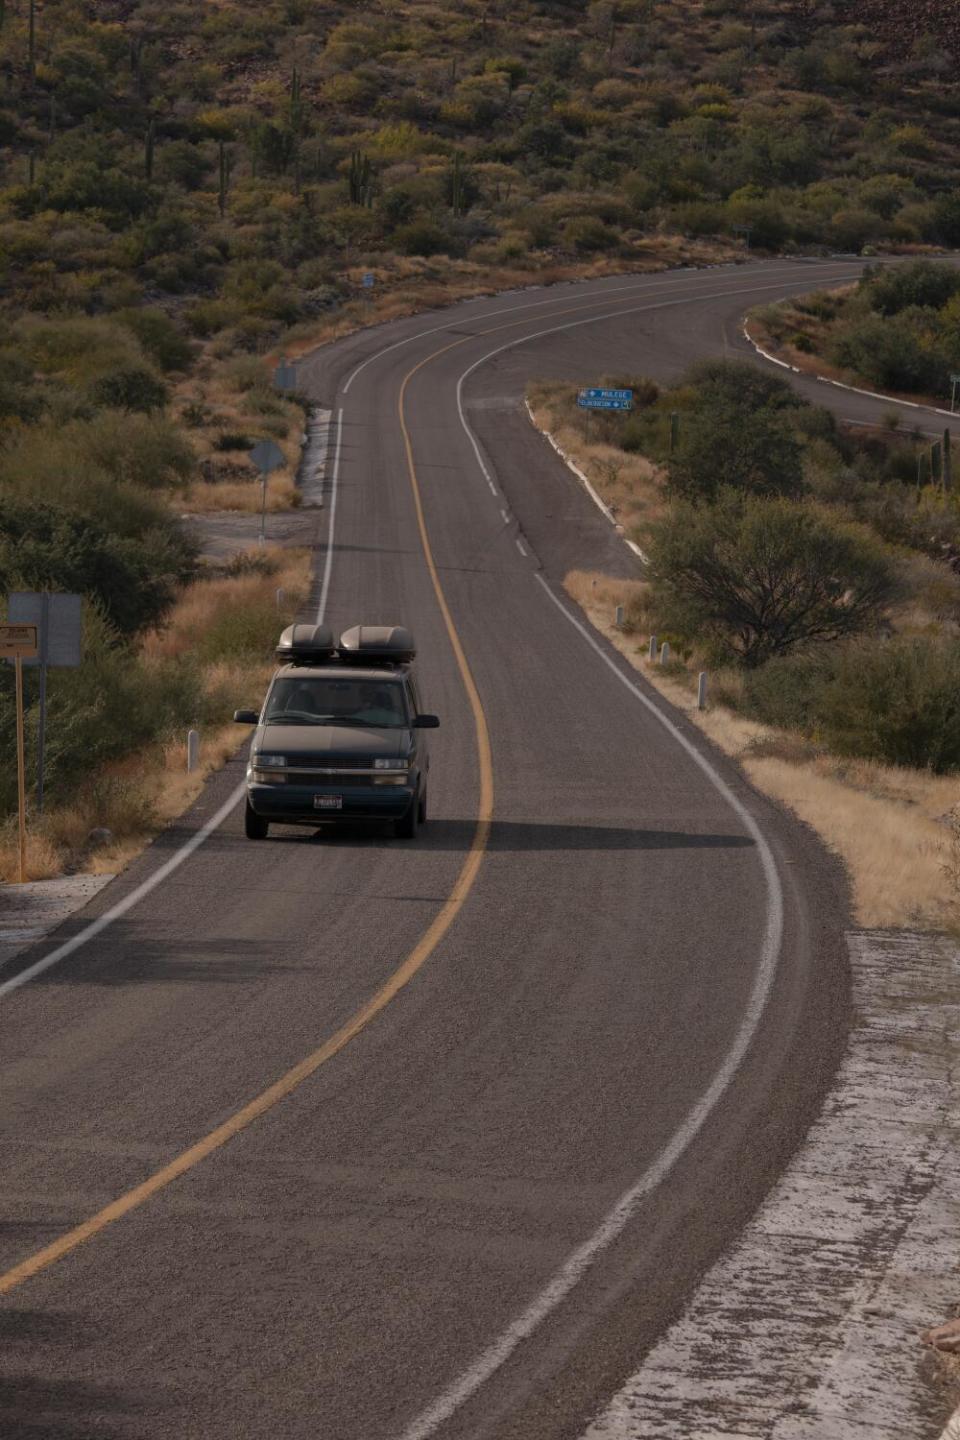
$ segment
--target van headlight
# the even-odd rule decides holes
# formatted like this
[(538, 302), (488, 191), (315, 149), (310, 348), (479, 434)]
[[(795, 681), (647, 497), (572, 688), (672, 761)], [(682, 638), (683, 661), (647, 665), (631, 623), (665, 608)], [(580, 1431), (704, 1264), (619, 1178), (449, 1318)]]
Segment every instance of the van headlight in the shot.
[(253, 759), (253, 767), (256, 769), (269, 769), (285, 767), (287, 763), (287, 758), (283, 755), (261, 753), (254, 754)]
[(373, 761), (373, 768), (376, 770), (399, 771), (407, 771), (409, 767), (408, 761), (400, 759), (378, 758)]

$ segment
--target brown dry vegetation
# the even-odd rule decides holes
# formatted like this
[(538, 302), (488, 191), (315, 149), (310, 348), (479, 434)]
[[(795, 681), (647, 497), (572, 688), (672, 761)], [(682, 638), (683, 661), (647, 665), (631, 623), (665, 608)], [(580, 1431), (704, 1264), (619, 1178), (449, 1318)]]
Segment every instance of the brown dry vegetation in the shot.
[(547, 381), (532, 384), (528, 387), (527, 400), (534, 421), (584, 473), (613, 514), (618, 525), (629, 533), (658, 516), (663, 508), (662, 472), (648, 459), (639, 453), (629, 454), (591, 434), (592, 416), (588, 413), (571, 412), (571, 383)]
[[(565, 581), (568, 593), (637, 670), (726, 753), (738, 761), (757, 788), (785, 805), (816, 831), (845, 864), (851, 879), (857, 921), (866, 926), (940, 927), (957, 924), (957, 893), (948, 876), (952, 839), (949, 817), (957, 801), (956, 780), (922, 771), (831, 757), (798, 743), (797, 737), (741, 716), (720, 701), (710, 700), (704, 713), (696, 709), (696, 670), (675, 664), (666, 669), (648, 662), (648, 636), (617, 629), (614, 620), (616, 605), (636, 607), (644, 592), (643, 582), (622, 582), (587, 572), (572, 571)], [(710, 677), (716, 689), (735, 682), (733, 676)]]
[[(160, 829), (181, 814), (198, 795), (207, 777), (225, 763), (244, 739), (244, 728), (229, 722), (215, 724), (201, 735), (200, 767), (190, 775), (186, 770), (186, 735), (175, 736), (110, 764), (80, 790), (74, 803), (53, 809), (31, 823), (28, 833), (27, 879), (38, 880), (80, 869), (97, 874), (118, 873), (140, 852)], [(163, 627), (146, 635), (140, 650), (146, 664), (192, 655), (216, 627), (229, 618), (274, 610), (277, 587), (284, 590), (284, 610), (275, 617), (277, 630), (298, 611), (307, 593), (310, 576), (310, 552), (290, 549), (266, 551), (277, 567), (269, 574), (255, 573), (200, 580), (184, 588)], [(204, 686), (218, 713), (258, 703), (273, 666), (257, 653), (211, 661), (204, 669)], [(11, 881), (17, 878), (18, 851), (15, 821), (9, 821), (0, 832), (0, 880)], [(88, 836), (96, 826), (109, 829), (114, 839), (106, 845), (92, 847)]]

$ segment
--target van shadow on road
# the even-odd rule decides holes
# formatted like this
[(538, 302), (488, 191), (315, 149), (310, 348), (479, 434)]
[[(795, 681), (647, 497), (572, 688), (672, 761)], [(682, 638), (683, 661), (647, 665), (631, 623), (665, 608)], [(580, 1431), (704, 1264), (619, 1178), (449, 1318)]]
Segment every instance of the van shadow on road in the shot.
[[(493, 821), (486, 849), (491, 852), (588, 851), (619, 851), (724, 848), (752, 848), (754, 842), (746, 835), (690, 832), (574, 824), (551, 824), (517, 821)], [(412, 851), (466, 851), (471, 847), (476, 831), (476, 820), (432, 819), (414, 841), (394, 841), (386, 825), (349, 825), (321, 827), (314, 831), (305, 826), (299, 835), (291, 828), (271, 831), (270, 840), (281, 843), (310, 843), (341, 847), (367, 847), (393, 843)]]

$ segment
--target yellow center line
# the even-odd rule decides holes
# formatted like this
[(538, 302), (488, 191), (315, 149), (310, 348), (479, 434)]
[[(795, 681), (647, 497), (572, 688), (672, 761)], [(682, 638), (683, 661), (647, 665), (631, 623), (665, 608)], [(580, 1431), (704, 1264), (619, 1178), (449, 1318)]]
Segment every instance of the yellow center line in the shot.
[[(448, 898), (418, 943), (380, 989), (333, 1035), (258, 1096), (154, 1174), (51, 1243), (0, 1275), (0, 1294), (7, 1294), (138, 1208), (201, 1163), (285, 1099), (343, 1049), (393, 1000), (425, 964), (456, 919), (475, 883), (488, 842), (494, 802), (492, 757), (486, 715), (438, 575), (427, 528), (404, 404), (409, 382), (426, 365), (470, 339), (523, 325), (526, 320), (516, 320), (454, 341), (429, 354), (405, 374), (398, 397), (397, 410), (425, 561), (469, 702), (475, 725), (480, 784), (476, 825), (471, 845)], [(552, 312), (557, 316), (577, 312), (582, 305)], [(614, 302), (600, 300), (594, 303), (601, 307)]]
[[(292, 1093), (351, 1042), (415, 976), (440, 943), (461, 910), (477, 878), (487, 844), (493, 810), (493, 774), (489, 734), (483, 707), (438, 576), (426, 525), (404, 405), (408, 381), (436, 355), (430, 355), (408, 372), (403, 381), (398, 399), (398, 413), (425, 560), (474, 717), (480, 777), (477, 821), (472, 843), (449, 896), (424, 935), (386, 982), (339, 1030), (263, 1092), (157, 1172), (48, 1245), (0, 1275), (0, 1294), (7, 1294), (135, 1210), (228, 1143)], [(446, 345), (436, 356), (454, 347)]]

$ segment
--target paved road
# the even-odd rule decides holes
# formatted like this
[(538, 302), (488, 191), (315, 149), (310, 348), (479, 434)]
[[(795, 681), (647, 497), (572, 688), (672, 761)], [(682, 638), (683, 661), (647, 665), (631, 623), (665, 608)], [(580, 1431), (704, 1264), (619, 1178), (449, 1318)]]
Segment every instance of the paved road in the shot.
[[(306, 372), (315, 397), (342, 412), (337, 489), (318, 522), (317, 595), (332, 625), (397, 618), (416, 629), (428, 703), (440, 713), (427, 832), (413, 845), (362, 832), (337, 838), (289, 829), (258, 845), (243, 840), (237, 810), (146, 895), (139, 893), (230, 798), (242, 766), (228, 767), (185, 820), (87, 910), (83, 922), (140, 897), (85, 944), (16, 989), (0, 987), (0, 1246), (2, 1250), (0, 1434), (13, 1437), (388, 1440), (575, 1437), (679, 1309), (698, 1276), (737, 1234), (805, 1132), (839, 1058), (845, 1033), (844, 886), (825, 853), (655, 698), (630, 686), (619, 658), (574, 623), (559, 586), (570, 564), (621, 568), (634, 562), (522, 416), (518, 399), (528, 375), (590, 376), (619, 368), (670, 376), (696, 354), (739, 349), (737, 318), (747, 305), (854, 275), (855, 264), (774, 263), (615, 280), (483, 300), (362, 334), (317, 355)], [(320, 1050), (384, 986), (382, 1007)], [(489, 735), (493, 824), (482, 821), (489, 775), (482, 742)], [(427, 566), (414, 493), (421, 500), (434, 572)], [(230, 1121), (285, 1074), (284, 1090)], [(53, 941), (17, 962), (21, 971), (51, 951)], [(67, 1235), (60, 1259), (44, 1250)]]

